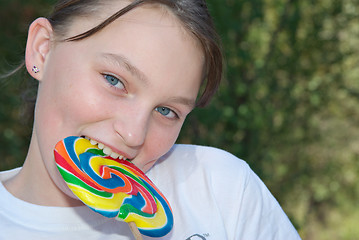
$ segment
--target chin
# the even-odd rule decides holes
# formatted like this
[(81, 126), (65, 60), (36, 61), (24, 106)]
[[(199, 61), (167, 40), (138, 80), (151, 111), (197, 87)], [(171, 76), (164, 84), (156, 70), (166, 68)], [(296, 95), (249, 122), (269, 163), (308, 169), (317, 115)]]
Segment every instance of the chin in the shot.
[[(65, 181), (62, 177), (60, 173), (58, 172), (56, 172), (55, 176), (52, 176), (52, 179), (56, 186), (63, 195), (65, 195), (64, 199), (69, 198), (70, 198), (70, 200), (76, 200), (80, 202), (81, 202), (78, 198), (78, 197), (74, 195), (74, 194), (67, 185)], [(74, 201), (70, 201), (72, 202)], [(77, 203), (76, 205), (78, 205)]]

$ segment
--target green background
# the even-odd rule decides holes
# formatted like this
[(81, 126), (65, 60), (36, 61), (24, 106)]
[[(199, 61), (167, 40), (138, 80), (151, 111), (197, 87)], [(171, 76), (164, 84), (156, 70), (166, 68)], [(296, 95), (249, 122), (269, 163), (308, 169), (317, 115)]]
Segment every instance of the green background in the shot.
[[(359, 0), (210, 0), (208, 4), (223, 42), (226, 63), (225, 80), (211, 104), (206, 109), (196, 109), (188, 118), (178, 142), (210, 145), (224, 149), (247, 161), (276, 197), (298, 230), (303, 239), (359, 239), (359, 210), (358, 206), (359, 188), (358, 180), (359, 162), (359, 81)], [(21, 166), (25, 157), (31, 131), (31, 121), (23, 106), (23, 93), (33, 81), (27, 77), (25, 72), (21, 72), (0, 82), (0, 170)], [(46, 16), (53, 1), (37, 0), (0, 0), (0, 72), (5, 73), (14, 68), (23, 60), (27, 28), (30, 22), (39, 16)]]

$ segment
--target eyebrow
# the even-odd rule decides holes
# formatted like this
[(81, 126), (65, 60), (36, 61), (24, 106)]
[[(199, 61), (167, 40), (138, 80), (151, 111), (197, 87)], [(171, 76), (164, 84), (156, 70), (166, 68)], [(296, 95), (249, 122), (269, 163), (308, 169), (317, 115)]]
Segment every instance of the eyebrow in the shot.
[[(148, 83), (148, 79), (144, 73), (128, 60), (125, 56), (116, 54), (108, 53), (104, 53), (100, 55), (102, 56), (102, 57), (109, 60), (116, 65), (121, 66), (119, 67), (124, 67), (134, 76), (139, 79), (147, 85), (149, 85)], [(187, 106), (192, 109), (195, 108), (196, 102), (195, 100), (188, 98), (178, 96), (180, 97), (172, 97), (168, 100), (171, 102), (178, 103)]]
[(109, 60), (116, 65), (123, 67), (124, 67), (134, 76), (142, 81), (147, 85), (148, 81), (148, 79), (144, 73), (140, 70), (133, 64), (124, 56), (110, 53), (104, 53), (100, 55), (102, 56), (102, 57)]
[(171, 102), (173, 102), (181, 104), (189, 107), (191, 110), (195, 108), (196, 102), (197, 101), (188, 98), (182, 97), (173, 97), (168, 100)]

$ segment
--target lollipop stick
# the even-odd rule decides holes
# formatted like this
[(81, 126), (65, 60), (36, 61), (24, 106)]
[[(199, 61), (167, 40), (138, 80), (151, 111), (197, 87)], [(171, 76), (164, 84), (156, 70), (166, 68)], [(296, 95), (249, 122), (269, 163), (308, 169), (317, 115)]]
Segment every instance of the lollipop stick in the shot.
[(129, 222), (128, 224), (132, 233), (136, 240), (143, 240), (142, 236), (139, 231), (135, 223), (136, 222)]

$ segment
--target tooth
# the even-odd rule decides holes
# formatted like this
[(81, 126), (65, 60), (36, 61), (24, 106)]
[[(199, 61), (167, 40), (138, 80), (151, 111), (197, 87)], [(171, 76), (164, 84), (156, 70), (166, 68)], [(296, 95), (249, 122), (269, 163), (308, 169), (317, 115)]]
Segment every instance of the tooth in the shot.
[(119, 159), (121, 160), (125, 158), (121, 155), (119, 155)]
[(93, 146), (94, 145), (98, 144), (97, 141), (91, 139), (90, 142)]
[(86, 136), (84, 138), (88, 140), (90, 140), (90, 138)]
[(119, 156), (120, 155), (114, 152), (112, 152), (110, 156), (115, 159), (117, 159)]
[(104, 147), (103, 149), (103, 153), (109, 155), (111, 155), (112, 151), (109, 147)]
[(98, 148), (100, 149), (104, 149), (104, 144), (100, 143), (98, 143)]

